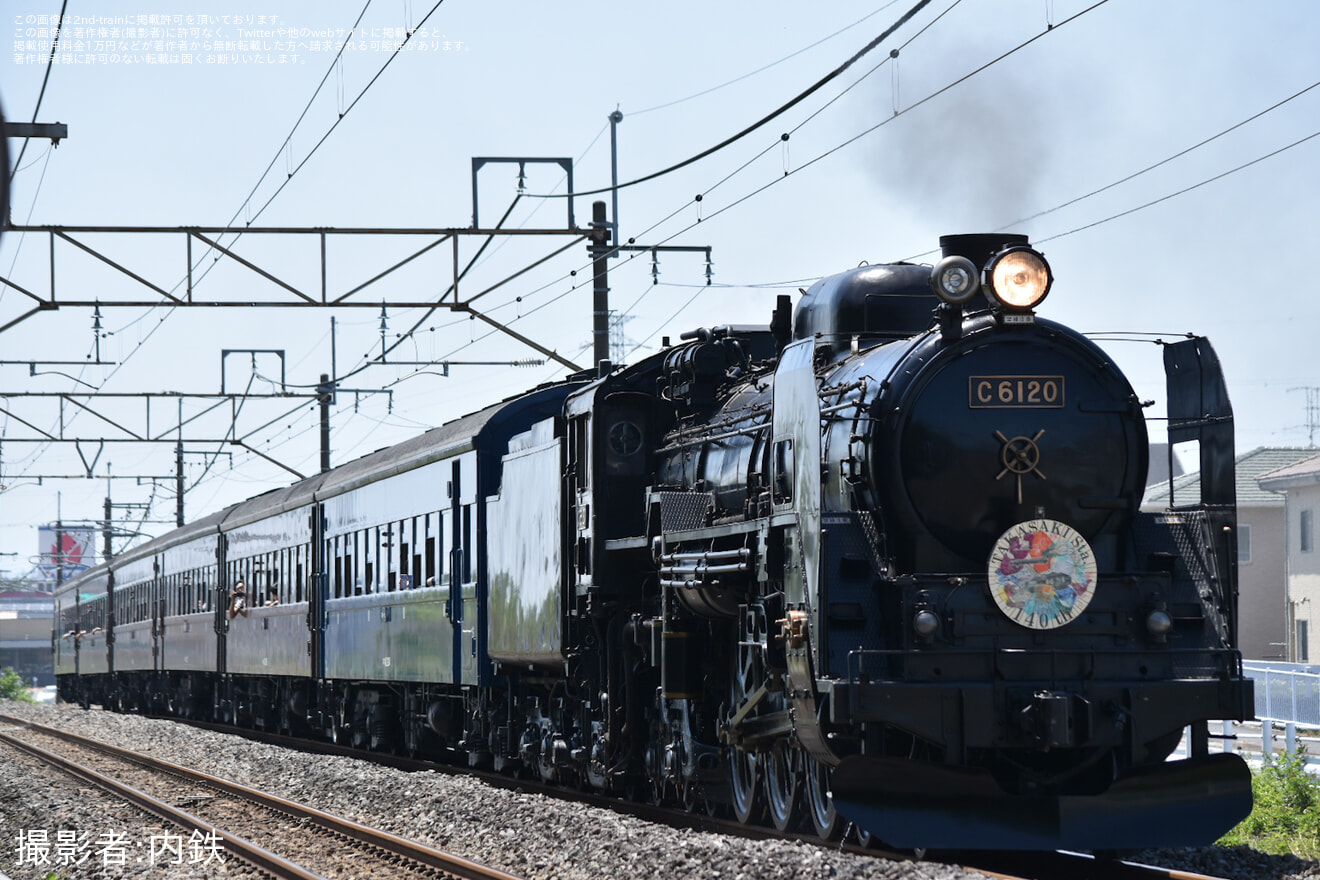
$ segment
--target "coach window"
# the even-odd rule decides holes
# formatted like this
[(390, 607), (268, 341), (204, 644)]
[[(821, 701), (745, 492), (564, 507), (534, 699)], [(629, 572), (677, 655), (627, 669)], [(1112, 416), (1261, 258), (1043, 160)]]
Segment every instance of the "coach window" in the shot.
[(413, 584), (410, 578), (414, 570), (411, 564), (411, 550), (415, 543), (415, 518), (399, 522), (400, 536), (398, 562), (399, 584), (400, 589), (409, 589)]
[(363, 556), (364, 576), (364, 587), (362, 592), (369, 595), (374, 592), (374, 579), (376, 572), (376, 559), (379, 549), (378, 529), (367, 529), (364, 538)]
[(365, 542), (361, 531), (357, 531), (351, 534), (351, 544), (352, 550), (349, 559), (349, 572), (348, 589), (351, 595), (362, 595), (362, 579), (361, 562), (365, 557), (366, 550), (364, 546)]
[(446, 513), (438, 513), (435, 515), (437, 524), (437, 532), (434, 539), (435, 556), (434, 567), (434, 575), (437, 584), (447, 584), (450, 572), (446, 550), (445, 536), (450, 533), (451, 527), (448, 521), (451, 515)]
[(424, 550), (425, 555), (424, 566), (422, 570), (425, 576), (423, 583), (428, 586), (439, 582), (439, 572), (437, 571), (438, 551), (436, 532), (440, 527), (439, 514), (427, 514), (425, 518), (425, 528), (426, 534)]
[(366, 593), (371, 594), (381, 591), (382, 576), (386, 566), (385, 559), (382, 549), (382, 530), (379, 526), (368, 530), (368, 539), (371, 543), (370, 569), (367, 574), (366, 583)]
[(333, 590), (332, 595), (336, 598), (342, 597), (343, 593), (343, 566), (341, 538), (335, 537), (332, 541), (333, 572), (332, 576), (333, 580)]
[(462, 583), (468, 583), (472, 582), (472, 558), (474, 554), (472, 543), (472, 516), (473, 504), (463, 506), (463, 527), (462, 542), (463, 556)]
[(344, 575), (343, 596), (350, 597), (354, 594), (356, 573), (356, 535), (346, 535), (343, 537), (344, 547), (343, 559), (344, 563)]
[(410, 570), (414, 578), (414, 588), (425, 586), (427, 575), (424, 563), (424, 552), (420, 552), (429, 541), (425, 536), (425, 525), (423, 520), (420, 529), (416, 528), (418, 524), (415, 520), (415, 527)]

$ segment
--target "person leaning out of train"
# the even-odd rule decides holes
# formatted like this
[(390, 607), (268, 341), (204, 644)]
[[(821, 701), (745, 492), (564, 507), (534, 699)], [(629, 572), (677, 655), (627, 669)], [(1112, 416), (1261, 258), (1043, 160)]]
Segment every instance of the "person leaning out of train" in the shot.
[(229, 608), (229, 616), (231, 620), (240, 614), (245, 617), (249, 614), (245, 584), (241, 581), (236, 583), (231, 596)]

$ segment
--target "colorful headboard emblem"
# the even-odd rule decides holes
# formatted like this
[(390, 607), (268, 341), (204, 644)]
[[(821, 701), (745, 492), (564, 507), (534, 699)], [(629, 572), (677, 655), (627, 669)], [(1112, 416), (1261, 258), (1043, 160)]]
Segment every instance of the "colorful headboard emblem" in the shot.
[(1017, 524), (1004, 533), (994, 544), (988, 565), (989, 586), (994, 601), (1005, 615), (1022, 626), (1040, 630), (1057, 628), (1071, 621), (1085, 609), (1093, 597), (1096, 584), (1096, 564), (1093, 551), (1087, 542), (1076, 530), (1061, 522), (1048, 519), (1034, 519)]

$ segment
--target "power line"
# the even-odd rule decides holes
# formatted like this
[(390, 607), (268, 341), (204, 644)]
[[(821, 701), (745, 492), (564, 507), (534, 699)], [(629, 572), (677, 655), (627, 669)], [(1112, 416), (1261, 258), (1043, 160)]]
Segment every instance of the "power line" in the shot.
[[(339, 113), (336, 120), (297, 167), (290, 170), (286, 178), (256, 214), (248, 219), (248, 226), (277, 198), (284, 188), (328, 139), (341, 122), (372, 86), (400, 53), (403, 47), (417, 30), (425, 23), (445, 0), (438, 0), (416, 27), (409, 31), (404, 41), (400, 44), (353, 101), (344, 111)], [(231, 218), (230, 224), (240, 215), (290, 142), (294, 134), (330, 75), (334, 70), (348, 44), (346, 39), (339, 51), (282, 145), (247, 197)], [(170, 308), (149, 335), (139, 342), (135, 348), (121, 359), (121, 365), (116, 367), (103, 381), (108, 381), (129, 359), (139, 351), (154, 332), (176, 309)], [(350, 31), (356, 30), (372, 1), (367, 0)], [(200, 267), (212, 250), (208, 249), (197, 261), (192, 268)], [(210, 266), (192, 283), (199, 283), (209, 274)], [(176, 291), (188, 279), (185, 278), (176, 283), (170, 292)], [(142, 320), (148, 314), (155, 310), (154, 307), (137, 320)], [(230, 244), (237, 240), (237, 234)], [(125, 327), (131, 326), (135, 321)]]
[(289, 149), (293, 137), (329, 78), (339, 64), (344, 51), (351, 43), (352, 35), (358, 28), (373, 0), (367, 0), (358, 15), (347, 36), (290, 131), (247, 196), (226, 225), (232, 225), (256, 193), (282, 155)]
[(547, 194), (532, 196), (538, 198), (568, 198), (602, 194), (629, 187), (661, 177), (701, 160), (740, 140), (789, 110), (842, 74), (858, 60), (877, 46), (928, 4), (931, 0), (920, 0), (912, 8), (878, 36), (842, 64), (792, 99), (736, 134), (697, 154), (668, 167), (645, 176), (614, 186), (563, 195)]
[(668, 108), (699, 98), (748, 79), (813, 49), (856, 27), (895, 5), (899, 0), (892, 0), (890, 2), (848, 25), (784, 57), (718, 85), (710, 87), (691, 95), (641, 110), (629, 111), (629, 116), (633, 117)]
[[(796, 174), (810, 167), (915, 109), (942, 95), (1034, 43), (1046, 35), (1051, 34), (1105, 4), (1108, 0), (1099, 1), (1005, 51), (994, 58), (903, 109), (896, 109), (893, 115), (849, 138), (795, 168), (786, 170), (783, 175), (776, 177), (707, 215), (685, 226), (661, 241), (666, 242), (732, 209)], [(704, 195), (731, 178), (731, 174), (724, 177), (708, 190), (695, 197), (650, 228), (655, 228), (694, 203), (700, 203)], [(882, 62), (851, 85), (849, 90), (880, 68), (886, 62)], [(796, 132), (818, 115), (818, 110), (791, 130)], [(908, 45), (933, 25), (933, 21), (903, 45)], [(958, 0), (935, 19), (937, 21), (959, 4)], [(653, 286), (639, 297), (638, 302), (652, 291)], [(749, 161), (734, 172), (739, 173), (748, 166)], [(755, 158), (759, 158), (767, 153), (769, 149), (759, 152)], [(780, 139), (787, 139), (787, 134)]]
[(1017, 220), (1000, 227), (1000, 231), (1032, 221), (1107, 191), (1186, 155), (1258, 119), (1300, 97), (1320, 85), (1320, 81), (1317, 81), (1290, 96), (1211, 136), (1168, 157), (1097, 189), (1045, 210)]
[(380, 68), (353, 100), (338, 116), (331, 126), (297, 166), (292, 169), (276, 191), (248, 221), (249, 224), (258, 218), (321, 147), (344, 119), (362, 99), (388, 68), (402, 53), (403, 48), (442, 4), (445, 0), (438, 0), (435, 4), (418, 23), (417, 27), (407, 33), (403, 41), (399, 44)]
[(1320, 136), (1319, 130), (1298, 140), (1230, 169), (1186, 187), (1129, 209), (1108, 216), (1096, 221), (1050, 236), (1036, 239), (1038, 244), (1056, 240), (1103, 224), (1129, 215), (1185, 194), (1267, 160), (1312, 140)]

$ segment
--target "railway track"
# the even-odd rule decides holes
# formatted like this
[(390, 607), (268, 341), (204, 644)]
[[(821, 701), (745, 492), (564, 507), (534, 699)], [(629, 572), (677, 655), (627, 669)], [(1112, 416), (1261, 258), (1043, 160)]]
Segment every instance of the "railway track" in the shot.
[(202, 722), (182, 722), (279, 746), (360, 759), (405, 770), (451, 773), (478, 777), (490, 785), (521, 790), (593, 805), (672, 827), (766, 840), (788, 840), (810, 845), (842, 849), (865, 856), (896, 861), (926, 860), (960, 865), (1006, 880), (1234, 880), (1128, 862), (1118, 858), (1098, 858), (1085, 854), (1061, 852), (1029, 852), (973, 851), (912, 853), (889, 850), (871, 843), (858, 843), (848, 828), (845, 842), (823, 842), (813, 834), (777, 831), (768, 826), (749, 824), (696, 811), (623, 800), (613, 797), (490, 772), (460, 769), (430, 761), (353, 748), (333, 743), (299, 739), (280, 734)]
[[(392, 878), (460, 878), (464, 880), (518, 880), (513, 875), (270, 794), (119, 747), (16, 718), (0, 717), (0, 721), (23, 730), (22, 736), (0, 730), (0, 741), (183, 829), (190, 837), (178, 836), (179, 846), (203, 847), (222, 862), (230, 855), (273, 877), (292, 880), (386, 875)], [(181, 794), (180, 782), (190, 789)]]
[(870, 857), (898, 861), (926, 860), (961, 865), (1007, 880), (1234, 880), (1128, 862), (1118, 858), (1097, 858), (1084, 854), (1060, 852), (1033, 852), (973, 851), (911, 853), (889, 850), (872, 844), (864, 845), (851, 838), (844, 842), (823, 842), (812, 834), (777, 831), (768, 826), (742, 823), (703, 812), (642, 803), (488, 771), (479, 771), (415, 758), (355, 748), (326, 741), (308, 740), (271, 732), (198, 721), (161, 718), (277, 746), (321, 754), (355, 758), (408, 771), (442, 773), (477, 777), (490, 785), (592, 805), (667, 826), (762, 840), (786, 840), (844, 850)]
[[(1029, 880), (1213, 880), (1204, 875), (1131, 864), (1115, 859), (1094, 859), (1089, 856), (1063, 853), (960, 852), (921, 854), (925, 860), (955, 864), (1001, 878), (1025, 878)], [(601, 807), (666, 826), (762, 840), (795, 840), (833, 850), (841, 848), (838, 842), (823, 844), (812, 835), (784, 835), (768, 827), (746, 825), (701, 813), (636, 803), (492, 773), (479, 774), (487, 784)], [(471, 777), (473, 772), (437, 763), (360, 750), (324, 742), (301, 740), (259, 731), (198, 722), (183, 723), (303, 752), (351, 757), (400, 769)], [(168, 764), (173, 780), (164, 784), (172, 799), (179, 802), (180, 779), (197, 788), (214, 783), (213, 795), (187, 795), (183, 797), (196, 818), (221, 826), (210, 807), (247, 789)], [(75, 735), (19, 719), (0, 717), (0, 723), (11, 722), (33, 731), (24, 738), (57, 737), (61, 743), (80, 743), (79, 748), (116, 756), (121, 767), (124, 761), (158, 763), (139, 753), (93, 743)], [(253, 820), (246, 805), (241, 813), (244, 832), (249, 826), (294, 821), (297, 834), (307, 836), (306, 824), (321, 812), (264, 795), (280, 818)], [(912, 853), (895, 853), (846, 843), (842, 848), (860, 855), (895, 860), (914, 860)], [(366, 876), (369, 855), (363, 855), (344, 876)], [(377, 862), (375, 870), (389, 870), (389, 876), (410, 876), (394, 865)], [(335, 839), (340, 853), (351, 844), (352, 830)], [(283, 852), (279, 843), (256, 839), (251, 842), (272, 851)], [(465, 874), (450, 872), (457, 876), (509, 876), (505, 874)], [(412, 876), (437, 876), (433, 873)]]

